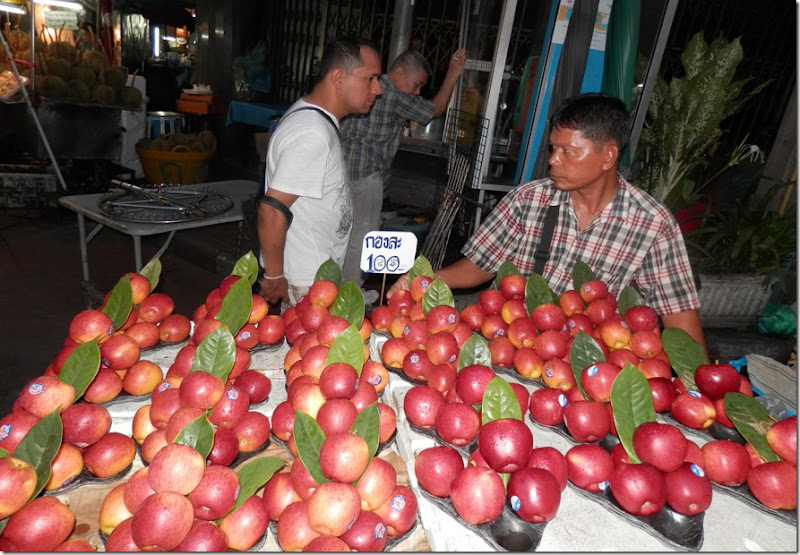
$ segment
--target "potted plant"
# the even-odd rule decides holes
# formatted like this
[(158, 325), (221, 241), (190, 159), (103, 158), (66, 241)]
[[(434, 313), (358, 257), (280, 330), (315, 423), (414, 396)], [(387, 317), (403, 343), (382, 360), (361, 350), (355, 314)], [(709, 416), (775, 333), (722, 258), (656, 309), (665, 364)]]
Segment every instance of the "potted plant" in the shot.
[[(742, 94), (749, 79), (734, 81), (736, 70), (743, 57), (743, 52), (738, 38), (729, 42), (721, 36), (708, 45), (701, 31), (693, 36), (680, 58), (686, 75), (673, 77), (669, 82), (659, 76), (649, 103), (647, 117), (635, 157), (633, 168), (636, 184), (675, 212), (682, 206), (696, 201), (708, 180), (691, 179), (693, 175), (704, 170), (709, 163), (709, 155), (716, 152), (722, 132), (721, 125), (724, 120), (734, 114), (751, 98), (760, 92), (768, 83), (763, 83), (746, 94)], [(737, 164), (744, 159), (734, 152), (727, 167)], [(741, 156), (743, 143), (737, 148)]]
[(751, 195), (726, 206), (716, 206), (709, 202), (704, 212), (695, 219), (698, 227), (684, 234), (692, 266), (699, 280), (700, 314), (704, 326), (747, 328), (755, 325), (758, 317), (772, 294), (772, 285), (777, 282), (785, 291), (784, 271), (795, 255), (797, 238), (796, 204), (788, 202), (789, 196), (784, 196), (784, 205), (777, 212), (769, 208), (771, 200), (781, 192), (790, 191), (794, 183), (777, 182), (763, 195)]

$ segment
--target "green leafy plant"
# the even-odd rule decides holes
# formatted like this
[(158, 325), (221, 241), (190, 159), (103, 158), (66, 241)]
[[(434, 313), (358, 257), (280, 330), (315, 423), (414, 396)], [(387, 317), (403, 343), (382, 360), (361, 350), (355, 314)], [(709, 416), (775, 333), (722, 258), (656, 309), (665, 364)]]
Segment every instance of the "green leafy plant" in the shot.
[(693, 36), (680, 58), (685, 73), (684, 77), (673, 77), (669, 83), (659, 75), (649, 104), (647, 118), (635, 156), (634, 164), (637, 185), (674, 210), (681, 198), (689, 199), (699, 192), (701, 183), (687, 179), (687, 175), (706, 162), (704, 154), (713, 148), (723, 133), (721, 123), (735, 113), (750, 99), (759, 93), (769, 82), (762, 83), (744, 94), (744, 87), (751, 79), (733, 80), (738, 66), (744, 55), (738, 38), (728, 42), (722, 35), (707, 45), (702, 31)]
[(686, 234), (687, 247), (694, 269), (700, 272), (762, 275), (779, 277), (782, 268), (786, 261), (796, 250), (796, 204), (791, 202), (782, 213), (770, 209), (770, 204), (775, 195), (784, 190), (790, 183), (780, 182), (773, 185), (764, 195), (752, 195), (746, 199), (741, 199), (729, 206), (720, 209), (709, 204), (704, 213), (700, 215), (697, 228)]

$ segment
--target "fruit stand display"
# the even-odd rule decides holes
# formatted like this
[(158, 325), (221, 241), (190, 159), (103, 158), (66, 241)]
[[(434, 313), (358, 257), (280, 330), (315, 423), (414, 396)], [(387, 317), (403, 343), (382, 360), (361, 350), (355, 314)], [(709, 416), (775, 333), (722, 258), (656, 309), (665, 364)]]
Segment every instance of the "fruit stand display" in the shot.
[(341, 271), (331, 260), (321, 266), (307, 296), (280, 316), (268, 315), (266, 302), (251, 290), (258, 271), (254, 256), (248, 252), (189, 317), (175, 313), (171, 298), (155, 291), (161, 269), (158, 259), (121, 279), (98, 308), (80, 312), (70, 324), (65, 346), (50, 367), (22, 390), (12, 413), (0, 418), (0, 550), (226, 550), (393, 551), (796, 550), (796, 418), (774, 422), (753, 397), (746, 376), (724, 364), (704, 364), (699, 346), (677, 330), (660, 330), (651, 310), (630, 290), (614, 300), (586, 267), (575, 266), (576, 290), (557, 298), (538, 275), (526, 279), (506, 264), (478, 304), (456, 311), (451, 293), (422, 257), (413, 265), (410, 291), (401, 291), (366, 318), (363, 295), (354, 282), (341, 283)]

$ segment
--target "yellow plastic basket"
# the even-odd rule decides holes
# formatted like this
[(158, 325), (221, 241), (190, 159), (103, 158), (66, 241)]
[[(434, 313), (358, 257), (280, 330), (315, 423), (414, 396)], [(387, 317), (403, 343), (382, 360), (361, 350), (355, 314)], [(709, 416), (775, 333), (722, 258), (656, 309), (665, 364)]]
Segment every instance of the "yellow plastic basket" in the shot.
[(137, 147), (136, 150), (140, 160), (145, 177), (150, 184), (190, 184), (206, 182), (210, 164), (210, 160), (215, 152), (193, 152), (183, 144), (174, 147), (172, 151), (145, 150)]

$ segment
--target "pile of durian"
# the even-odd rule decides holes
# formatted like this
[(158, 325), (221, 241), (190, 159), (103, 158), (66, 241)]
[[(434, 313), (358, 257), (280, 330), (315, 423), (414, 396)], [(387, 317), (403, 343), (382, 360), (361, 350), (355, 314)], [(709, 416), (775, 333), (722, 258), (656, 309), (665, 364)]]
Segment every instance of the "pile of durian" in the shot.
[[(128, 109), (139, 110), (143, 98), (140, 90), (128, 84), (129, 75), (126, 69), (118, 66), (109, 66), (105, 54), (99, 50), (80, 50), (69, 40), (61, 40), (61, 33), (57, 31), (55, 40), (44, 40), (37, 34), (35, 38), (35, 91), (39, 96), (49, 99), (61, 99), (87, 103), (122, 106)], [(14, 59), (32, 62), (30, 34), (17, 28), (12, 29), (9, 22), (3, 31)], [(30, 69), (19, 65), (20, 75), (30, 77)], [(0, 65), (9, 63), (0, 57)]]
[(143, 150), (152, 150), (164, 152), (177, 151), (206, 152), (216, 152), (217, 141), (214, 134), (208, 130), (204, 130), (197, 133), (178, 133), (166, 134), (156, 139), (152, 139), (142, 138), (137, 142), (136, 147)]

